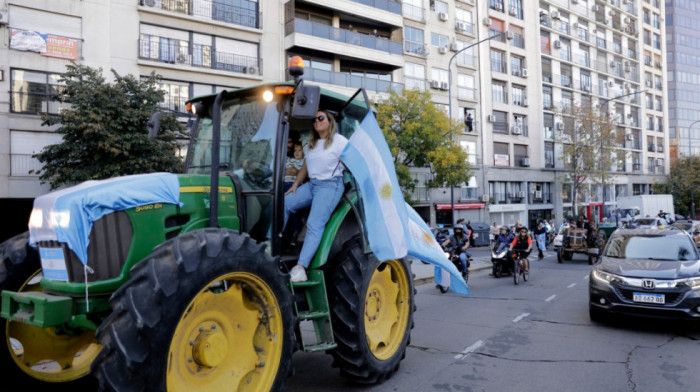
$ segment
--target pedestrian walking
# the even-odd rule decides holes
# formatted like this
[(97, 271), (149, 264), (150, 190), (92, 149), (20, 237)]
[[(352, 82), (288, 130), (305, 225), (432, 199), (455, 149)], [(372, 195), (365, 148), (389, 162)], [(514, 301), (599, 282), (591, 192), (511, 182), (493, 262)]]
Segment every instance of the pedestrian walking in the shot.
[(541, 220), (533, 232), (537, 243), (538, 251), (538, 259), (543, 259), (544, 256), (542, 251), (546, 250), (546, 229)]

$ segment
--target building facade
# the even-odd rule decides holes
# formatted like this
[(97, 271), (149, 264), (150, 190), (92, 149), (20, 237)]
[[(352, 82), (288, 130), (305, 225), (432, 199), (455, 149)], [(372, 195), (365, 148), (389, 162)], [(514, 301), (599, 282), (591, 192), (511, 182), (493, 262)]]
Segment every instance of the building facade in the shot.
[(620, 145), (625, 151), (625, 165), (616, 169), (604, 203), (601, 190), (591, 186), (580, 201), (596, 217), (613, 208), (615, 196), (649, 192), (649, 186), (668, 172), (669, 146), (665, 81), (664, 5), (652, 0), (569, 0), (529, 2), (522, 0), (337, 0), (331, 3), (319, 0), (122, 0), (100, 1), (0, 0), (0, 155), (0, 203), (15, 215), (8, 220), (26, 223), (33, 198), (50, 190), (32, 172), (40, 167), (31, 155), (60, 140), (51, 128), (42, 126), (39, 112), (57, 113), (61, 108), (55, 97), (60, 87), (59, 76), (70, 61), (101, 68), (108, 79), (112, 68), (120, 74), (148, 75), (156, 71), (167, 96), (162, 106), (184, 114), (184, 102), (190, 97), (287, 78), (286, 62), (294, 54), (305, 59), (307, 79), (346, 95), (363, 86), (373, 100), (381, 100), (387, 92), (413, 88), (431, 91), (434, 102), (461, 123), (469, 113), (474, 120), (471, 129), (465, 127), (460, 139), (475, 174), (465, 185), (448, 189), (426, 189), (430, 170), (415, 167), (417, 211), (431, 224), (450, 224), (453, 218), (510, 224), (518, 220), (529, 225), (542, 218), (558, 221), (572, 213), (570, 190), (560, 181), (562, 144), (555, 107), (579, 102), (582, 96), (592, 96), (598, 103), (635, 90), (646, 92), (608, 103), (620, 120)]

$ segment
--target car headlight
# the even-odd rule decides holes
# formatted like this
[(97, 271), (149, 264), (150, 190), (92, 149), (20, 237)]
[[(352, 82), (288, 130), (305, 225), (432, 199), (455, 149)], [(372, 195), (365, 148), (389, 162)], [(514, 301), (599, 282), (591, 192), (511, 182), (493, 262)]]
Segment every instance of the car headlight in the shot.
[(621, 281), (621, 278), (619, 276), (605, 272), (597, 270), (593, 270), (592, 273), (592, 277), (595, 279), (605, 283), (611, 283), (615, 281)]
[(689, 286), (689, 287), (693, 289), (700, 288), (700, 277), (696, 277), (694, 278), (690, 278), (685, 281), (685, 284)]

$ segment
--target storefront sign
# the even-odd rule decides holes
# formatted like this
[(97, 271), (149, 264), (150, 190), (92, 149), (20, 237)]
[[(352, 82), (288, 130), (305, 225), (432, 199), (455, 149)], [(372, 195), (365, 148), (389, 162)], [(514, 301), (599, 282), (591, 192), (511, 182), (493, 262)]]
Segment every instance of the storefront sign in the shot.
[[(485, 207), (485, 203), (478, 202), (476, 203), (454, 203), (455, 210), (472, 209), (481, 209)], [(436, 210), (451, 210), (451, 203), (436, 203)]]
[(494, 165), (497, 166), (510, 166), (509, 157), (509, 155), (505, 154), (494, 154)]
[(39, 32), (17, 29), (11, 29), (10, 48), (16, 50), (36, 52), (48, 57), (53, 57), (76, 60), (78, 57), (78, 40), (49, 34), (43, 34)]

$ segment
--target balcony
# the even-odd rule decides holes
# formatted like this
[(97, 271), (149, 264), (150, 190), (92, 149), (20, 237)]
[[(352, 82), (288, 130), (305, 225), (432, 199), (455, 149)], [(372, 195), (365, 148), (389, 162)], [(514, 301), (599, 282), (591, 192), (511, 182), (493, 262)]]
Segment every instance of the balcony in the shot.
[(641, 164), (638, 163), (634, 163), (632, 166), (632, 171), (635, 172), (640, 172), (641, 170)]
[(381, 93), (386, 93), (390, 91), (401, 93), (404, 87), (403, 84), (390, 81), (373, 78), (359, 76), (346, 73), (328, 71), (310, 68), (306, 68), (304, 74), (304, 79), (311, 81), (356, 89), (363, 88), (370, 91)]
[[(295, 19), (286, 23), (285, 30), (285, 45), (286, 49), (297, 46), (332, 53), (342, 53), (347, 56), (362, 60), (387, 64), (398, 67), (403, 66), (403, 49), (401, 43), (382, 38), (355, 32), (301, 19)], [(339, 48), (338, 43), (344, 44)]]
[(425, 10), (424, 8), (405, 3), (403, 3), (402, 6), (403, 16), (406, 18), (416, 20), (421, 22), (425, 22)]
[(469, 55), (463, 52), (459, 54), (458, 54), (456, 58), (456, 62), (458, 66), (461, 66), (475, 68), (476, 66), (476, 57), (472, 55)]
[(458, 98), (464, 100), (476, 101), (476, 89), (473, 88), (463, 87), (458, 86)]
[(652, 142), (652, 144), (648, 144), (647, 147), (647, 151), (652, 152), (656, 151), (655, 150), (655, 146)]
[(139, 3), (149, 9), (155, 9), (212, 20), (253, 28), (260, 28), (259, 7), (259, 3), (257, 2), (243, 0), (238, 3), (246, 7), (236, 6), (222, 2), (209, 0), (140, 0)]
[(518, 34), (513, 34), (513, 38), (510, 42), (511, 45), (515, 47), (522, 48), (526, 47), (525, 46), (524, 41), (525, 43), (524, 38), (522, 35)]
[(377, 9), (384, 10), (396, 14), (401, 15), (401, 11), (402, 5), (400, 2), (389, 0), (350, 0), (350, 1), (366, 5)]
[(457, 19), (456, 21), (455, 19), (455, 31), (474, 35), (474, 27), (475, 27), (474, 23), (473, 23), (466, 21)]
[(549, 204), (552, 202), (551, 197), (551, 193), (539, 191), (534, 191), (536, 192), (530, 192), (529, 194), (528, 203), (531, 204)]
[(406, 76), (404, 78), (405, 84), (405, 88), (408, 89), (416, 89), (420, 91), (425, 91), (426, 89), (426, 79)]
[(507, 68), (506, 62), (502, 61), (491, 59), (491, 70), (495, 72), (506, 73), (507, 71), (506, 66)]
[(162, 37), (157, 37), (151, 36), (151, 39), (143, 39), (139, 40), (139, 59), (191, 67), (207, 68), (217, 70), (222, 70), (259, 76), (260, 72), (262, 59), (258, 58), (230, 53), (215, 51), (210, 46), (200, 45), (195, 45), (194, 51), (190, 52), (189, 47), (189, 42)]
[[(37, 176), (37, 172), (43, 168), (43, 164), (37, 159), (32, 156), (32, 154), (10, 154), (10, 176)], [(31, 170), (34, 173), (30, 173)]]
[(408, 41), (404, 41), (404, 52), (406, 53), (413, 54), (425, 57), (429, 54), (429, 50), (428, 45), (423, 43)]

